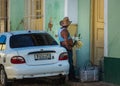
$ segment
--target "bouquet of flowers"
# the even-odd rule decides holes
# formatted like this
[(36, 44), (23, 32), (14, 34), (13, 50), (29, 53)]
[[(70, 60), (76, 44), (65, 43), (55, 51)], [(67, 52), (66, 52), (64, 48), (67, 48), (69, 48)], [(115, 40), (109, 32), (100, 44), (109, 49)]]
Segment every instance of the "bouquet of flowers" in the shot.
[(77, 48), (81, 48), (83, 45), (82, 41), (80, 39), (80, 33), (78, 37), (74, 37), (73, 39), (74, 41), (73, 46), (76, 46)]

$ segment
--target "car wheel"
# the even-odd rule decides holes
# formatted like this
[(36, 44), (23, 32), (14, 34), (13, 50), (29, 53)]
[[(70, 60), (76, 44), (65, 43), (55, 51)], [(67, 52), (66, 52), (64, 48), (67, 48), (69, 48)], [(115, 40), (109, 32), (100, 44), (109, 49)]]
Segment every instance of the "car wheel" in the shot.
[(2, 86), (8, 86), (7, 80), (7, 76), (3, 67), (4, 66), (1, 66), (0, 73), (0, 81)]

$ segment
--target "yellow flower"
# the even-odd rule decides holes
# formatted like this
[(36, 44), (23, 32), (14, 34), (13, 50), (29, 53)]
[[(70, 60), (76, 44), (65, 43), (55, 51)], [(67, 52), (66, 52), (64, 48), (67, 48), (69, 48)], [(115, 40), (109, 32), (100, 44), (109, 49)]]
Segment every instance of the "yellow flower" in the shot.
[(75, 44), (75, 45), (77, 48), (81, 48), (83, 45), (82, 41), (78, 40)]

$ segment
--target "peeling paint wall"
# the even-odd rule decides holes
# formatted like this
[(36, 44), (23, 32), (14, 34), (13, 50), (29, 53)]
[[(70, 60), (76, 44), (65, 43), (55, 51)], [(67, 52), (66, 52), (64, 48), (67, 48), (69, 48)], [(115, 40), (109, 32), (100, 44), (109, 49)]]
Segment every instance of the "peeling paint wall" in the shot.
[[(58, 30), (60, 27), (59, 22), (64, 16), (64, 0), (45, 0), (45, 30), (49, 32), (51, 35), (52, 33), (52, 35), (57, 41), (58, 37), (57, 39)], [(48, 27), (49, 22), (50, 23), (53, 25), (51, 29)]]
[(10, 0), (10, 27), (11, 31), (22, 29), (23, 29), (23, 24), (22, 20), (24, 17), (24, 0)]

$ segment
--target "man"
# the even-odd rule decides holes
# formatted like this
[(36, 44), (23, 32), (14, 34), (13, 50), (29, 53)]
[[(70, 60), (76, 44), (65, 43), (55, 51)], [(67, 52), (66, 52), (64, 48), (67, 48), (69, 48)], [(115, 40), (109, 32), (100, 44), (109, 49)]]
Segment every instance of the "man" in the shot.
[(72, 59), (73, 54), (72, 49), (73, 45), (73, 41), (70, 35), (70, 34), (67, 29), (68, 27), (71, 23), (71, 20), (70, 22), (68, 17), (65, 17), (64, 19), (60, 21), (61, 28), (60, 28), (58, 32), (58, 36), (60, 43), (60, 45), (64, 47), (64, 49), (65, 47), (68, 53), (68, 58), (70, 66), (69, 73), (68, 77), (70, 81), (78, 81), (75, 77), (74, 67), (73, 62), (73, 57)]

